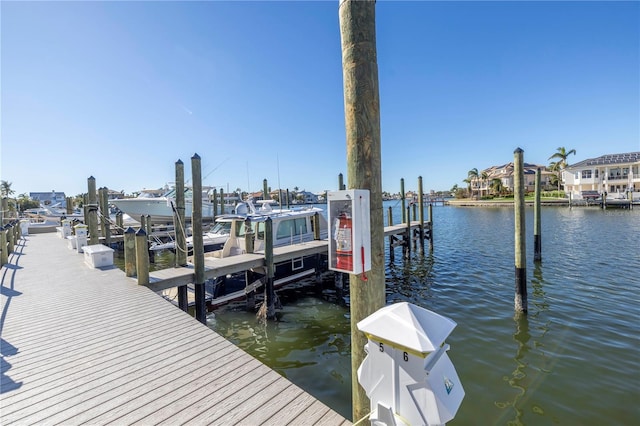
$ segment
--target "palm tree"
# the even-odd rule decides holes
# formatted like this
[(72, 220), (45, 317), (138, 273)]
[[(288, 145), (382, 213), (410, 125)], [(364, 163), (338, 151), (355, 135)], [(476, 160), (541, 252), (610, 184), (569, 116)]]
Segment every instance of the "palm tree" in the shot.
[(467, 191), (470, 198), (471, 194), (471, 179), (469, 178), (465, 179), (462, 181), (467, 184)]
[(3, 197), (8, 197), (14, 193), (15, 193), (15, 191), (11, 189), (11, 187), (12, 183), (4, 180), (3, 179), (0, 183), (0, 195)]
[[(483, 171), (480, 176), (482, 185), (480, 186), (485, 187), (488, 177), (488, 173), (485, 171)], [(480, 195), (482, 196), (482, 192)]]
[[(477, 182), (479, 176), (477, 167), (472, 169), (468, 171), (468, 178), (470, 182), (469, 185), (471, 188), (471, 183), (473, 182)], [(472, 191), (471, 193), (471, 197), (473, 195)]]
[(574, 149), (567, 151), (565, 147), (558, 147), (556, 153), (549, 157), (549, 160), (558, 159), (558, 161), (550, 163), (550, 167), (551, 169), (555, 168), (558, 175), (558, 191), (560, 191), (560, 187), (561, 177), (563, 171), (569, 165), (567, 161), (568, 156), (572, 154), (576, 155), (576, 150)]
[(495, 193), (496, 193), (499, 195), (502, 193), (503, 189), (503, 187), (502, 180), (498, 178), (494, 178), (491, 183), (491, 187)]

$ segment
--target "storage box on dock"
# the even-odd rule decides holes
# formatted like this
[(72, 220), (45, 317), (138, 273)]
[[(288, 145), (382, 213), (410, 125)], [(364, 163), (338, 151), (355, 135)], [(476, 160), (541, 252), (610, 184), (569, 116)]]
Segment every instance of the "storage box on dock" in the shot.
[(84, 257), (85, 263), (89, 266), (93, 268), (107, 267), (113, 265), (114, 250), (111, 248), (101, 244), (91, 245), (83, 247)]
[(68, 248), (74, 250), (78, 249), (77, 248), (77, 239), (75, 235), (71, 235), (71, 236), (66, 237), (66, 239), (68, 243)]

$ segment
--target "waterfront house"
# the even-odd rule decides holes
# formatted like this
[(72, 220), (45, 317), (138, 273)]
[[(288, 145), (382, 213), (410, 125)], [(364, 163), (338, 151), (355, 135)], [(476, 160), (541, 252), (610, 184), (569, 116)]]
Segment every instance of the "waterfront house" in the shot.
[(606, 192), (610, 195), (615, 195), (620, 198), (624, 197), (628, 190), (634, 192), (634, 199), (640, 198), (640, 151), (620, 154), (608, 154), (595, 158), (587, 159), (567, 167), (563, 173), (563, 180), (565, 187), (565, 192), (579, 197), (582, 191), (596, 191), (600, 193)]
[[(490, 167), (481, 171), (478, 178), (471, 183), (472, 191), (484, 195), (488, 194), (492, 192), (492, 182), (496, 179), (500, 179), (502, 185), (503, 191), (509, 192), (513, 192), (514, 184), (514, 164), (511, 162), (506, 164)], [(535, 190), (535, 176), (537, 168), (541, 168), (541, 188), (547, 190), (553, 190), (554, 186), (550, 183), (554, 174), (544, 166), (528, 163), (524, 163), (523, 168), (525, 184), (525, 192), (531, 192)], [(483, 175), (487, 175), (485, 179), (482, 178)]]

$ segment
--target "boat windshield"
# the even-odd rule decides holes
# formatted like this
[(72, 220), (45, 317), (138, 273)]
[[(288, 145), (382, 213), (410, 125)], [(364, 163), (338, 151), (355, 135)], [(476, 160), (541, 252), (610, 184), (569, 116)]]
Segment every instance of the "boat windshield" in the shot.
[(228, 235), (230, 234), (232, 222), (217, 222), (210, 231), (212, 233), (224, 235)]

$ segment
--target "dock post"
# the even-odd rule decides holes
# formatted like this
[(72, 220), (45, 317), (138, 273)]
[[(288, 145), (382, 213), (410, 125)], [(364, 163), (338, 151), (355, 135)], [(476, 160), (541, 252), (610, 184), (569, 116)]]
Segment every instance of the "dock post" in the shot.
[(428, 227), (429, 243), (429, 247), (430, 251), (433, 251), (434, 246), (433, 221), (433, 205), (430, 203), (428, 207)]
[(628, 191), (629, 209), (632, 210), (633, 210), (633, 192), (629, 187)]
[(356, 324), (385, 305), (384, 236), (381, 173), (380, 106), (375, 29), (375, 1), (341, 0), (339, 6), (339, 17), (342, 52), (345, 119), (347, 151), (347, 179), (350, 189), (368, 189), (370, 194), (371, 264), (371, 269), (367, 274), (367, 282), (362, 276), (350, 274), (351, 363), (352, 369), (352, 396), (353, 418), (355, 422), (370, 412), (370, 403), (365, 391), (359, 384), (356, 371), (366, 356), (364, 347), (368, 340), (358, 329)]
[(411, 231), (410, 210), (410, 206), (406, 206), (406, 217), (407, 219), (405, 223), (406, 224), (406, 228), (404, 240), (404, 259), (410, 259), (412, 239)]
[(213, 209), (213, 213), (214, 219), (218, 214), (218, 197), (217, 190), (214, 188), (212, 192), (212, 199)]
[(136, 262), (137, 264), (136, 255), (136, 231), (132, 227), (128, 227), (125, 231), (123, 236), (124, 246), (125, 272), (127, 277), (132, 277), (136, 275)]
[(225, 214), (224, 194), (224, 192), (223, 188), (220, 188), (219, 191), (220, 210), (220, 212), (221, 215)]
[(120, 210), (116, 214), (116, 221), (117, 233), (120, 233), (124, 229), (123, 214)]
[(73, 213), (73, 198), (71, 197), (66, 197), (66, 213), (69, 214), (69, 215)]
[(606, 209), (607, 203), (606, 205), (607, 196), (606, 185), (605, 188), (602, 194), (602, 209)]
[(424, 230), (424, 216), (423, 193), (423, 183), (422, 176), (418, 176), (418, 195), (419, 215), (418, 219), (419, 223), (419, 231), (420, 249), (420, 253), (424, 254), (425, 250), (424, 249), (424, 239), (425, 235)]
[(141, 227), (135, 234), (136, 269), (137, 279), (138, 285), (149, 285), (149, 266), (148, 245), (147, 236), (145, 230)]
[(101, 212), (102, 220), (102, 234), (105, 239), (105, 245), (109, 247), (111, 246), (111, 224), (109, 211), (108, 190), (107, 186), (102, 188), (100, 203)]
[[(390, 235), (389, 238), (389, 255), (390, 263), (394, 263), (395, 259), (395, 249), (394, 242), (395, 244), (395, 239), (394, 235)], [(392, 207), (390, 206), (388, 207), (387, 220), (388, 226), (392, 226), (393, 224), (392, 211)]]
[(528, 313), (526, 272), (525, 227), (524, 172), (523, 167), (523, 149), (517, 148), (514, 152), (514, 204), (515, 218), (514, 222), (515, 234), (515, 292), (514, 305), (516, 313)]
[(13, 253), (15, 250), (14, 225), (10, 222), (4, 226), (6, 234), (7, 246), (7, 254)]
[(192, 232), (193, 248), (194, 270), (195, 303), (196, 319), (206, 325), (205, 279), (204, 255), (203, 238), (202, 215), (202, 193), (201, 170), (201, 158), (197, 153), (191, 158), (192, 170), (193, 193), (192, 204)]
[(568, 196), (569, 200), (569, 208), (572, 208), (572, 192), (569, 192)]
[(289, 209), (290, 207), (290, 195), (288, 187), (286, 190), (286, 208)]
[(263, 200), (265, 200), (265, 201), (269, 199), (268, 197), (269, 195), (268, 188), (268, 184), (267, 179), (263, 179)]
[[(535, 181), (535, 191), (534, 214), (534, 261), (541, 262), (541, 169), (537, 168), (536, 172)], [(570, 198), (572, 193), (569, 193)]]
[[(254, 253), (254, 232), (251, 226), (251, 222), (248, 218), (245, 222), (245, 253)], [(255, 290), (251, 290), (246, 293), (246, 311), (255, 311)], [(249, 286), (253, 283), (254, 279), (254, 273), (249, 269), (245, 271), (245, 287)]]
[(145, 230), (147, 234), (148, 237), (151, 237), (153, 229), (151, 218), (151, 217), (152, 216), (147, 214), (145, 220)]
[(5, 224), (5, 220), (8, 218), (9, 214), (8, 205), (8, 201), (7, 197), (3, 197), (0, 201), (1, 208), (0, 209), (0, 227), (4, 226)]
[[(185, 205), (184, 176), (184, 163), (179, 159), (175, 164), (176, 194), (176, 207), (174, 212), (175, 222), (174, 228), (176, 241), (176, 249), (175, 266), (186, 266), (188, 250), (186, 242), (186, 228)], [(186, 285), (184, 290), (186, 291)]]
[(341, 173), (339, 173), (338, 178), (338, 190), (344, 190), (345, 188), (343, 174)]
[(0, 256), (0, 267), (8, 263), (8, 250), (7, 231), (1, 223), (0, 226), (0, 247), (1, 251)]
[(98, 210), (96, 190), (96, 182), (94, 177), (90, 176), (88, 179), (88, 186), (87, 205), (88, 219), (89, 245), (94, 245), (99, 244), (98, 229)]
[(406, 202), (405, 193), (404, 178), (401, 178), (400, 183), (400, 191), (401, 203), (402, 219), (402, 223), (406, 223), (409, 219), (406, 214)]
[(274, 281), (275, 269), (273, 255), (273, 233), (272, 220), (269, 216), (265, 221), (265, 262), (267, 273), (266, 277), (265, 290), (266, 318), (271, 319), (275, 318), (275, 298)]
[(140, 229), (144, 229), (146, 233), (146, 217), (145, 215), (141, 215), (140, 218)]
[[(176, 207), (174, 213), (175, 248), (175, 267), (187, 266), (187, 261), (188, 249), (186, 241), (186, 227), (185, 204), (184, 175), (184, 163), (179, 159), (175, 164), (176, 196)], [(178, 300), (178, 305), (180, 309), (186, 312), (188, 309), (188, 289), (186, 285), (177, 286)], [(213, 192), (214, 198), (214, 217), (216, 208), (216, 192), (215, 188)]]

